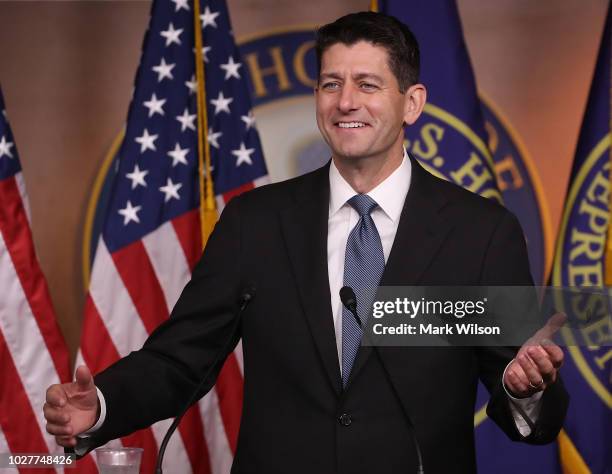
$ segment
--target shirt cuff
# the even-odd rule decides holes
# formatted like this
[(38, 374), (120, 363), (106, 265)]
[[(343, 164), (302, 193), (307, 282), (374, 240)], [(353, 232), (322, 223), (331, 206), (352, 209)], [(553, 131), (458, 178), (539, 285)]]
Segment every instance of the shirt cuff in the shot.
[(106, 416), (106, 406), (105, 399), (101, 391), (96, 387), (97, 394), (100, 406), (100, 415), (97, 421), (90, 429), (85, 432), (78, 435), (78, 437), (85, 438), (90, 436), (98, 430), (103, 424), (105, 420)]
[(510, 365), (515, 360), (512, 360), (505, 368), (502, 378), (502, 385), (506, 394), (509, 399), (509, 404), (515, 424), (519, 432), (524, 437), (531, 435), (531, 428), (519, 411), (516, 406), (520, 407), (526, 416), (534, 423), (537, 421), (541, 408), (541, 399), (544, 391), (537, 392), (531, 396), (526, 398), (517, 398), (511, 395), (504, 383), (505, 374)]

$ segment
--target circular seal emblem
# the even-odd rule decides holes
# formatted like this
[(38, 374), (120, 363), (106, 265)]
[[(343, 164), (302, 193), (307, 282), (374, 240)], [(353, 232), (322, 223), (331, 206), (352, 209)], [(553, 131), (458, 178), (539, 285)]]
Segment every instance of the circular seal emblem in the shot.
[[(610, 207), (610, 134), (606, 134), (595, 146), (577, 169), (567, 197), (565, 211), (561, 222), (552, 279), (554, 287), (605, 288), (605, 272), (611, 270), (606, 268), (605, 255), (608, 230)], [(561, 334), (574, 363), (597, 396), (611, 409), (612, 405), (610, 362), (612, 358), (612, 329), (609, 316), (610, 303), (606, 293), (602, 303), (601, 293), (589, 293), (585, 291), (576, 293), (556, 300), (559, 309), (567, 313), (578, 324), (571, 324), (572, 328), (563, 328)]]

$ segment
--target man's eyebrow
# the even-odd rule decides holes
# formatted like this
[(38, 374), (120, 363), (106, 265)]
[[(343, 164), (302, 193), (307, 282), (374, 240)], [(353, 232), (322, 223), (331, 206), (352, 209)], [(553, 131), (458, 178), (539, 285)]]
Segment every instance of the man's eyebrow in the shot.
[(367, 73), (363, 72), (365, 73), (357, 73), (354, 77), (354, 79), (358, 80), (367, 79), (374, 80), (378, 82), (382, 83), (383, 81), (382, 77), (378, 76), (377, 74), (371, 73)]
[[(384, 82), (381, 76), (374, 73), (362, 72), (363, 73), (358, 73), (353, 76), (353, 79), (357, 80), (361, 80), (365, 79), (372, 80), (376, 81), (380, 83)], [(327, 79), (342, 79), (342, 74), (335, 72), (324, 72), (320, 74), (320, 80)]]
[(341, 79), (341, 75), (339, 73), (333, 72), (329, 72), (325, 73), (321, 73), (320, 75), (320, 79)]

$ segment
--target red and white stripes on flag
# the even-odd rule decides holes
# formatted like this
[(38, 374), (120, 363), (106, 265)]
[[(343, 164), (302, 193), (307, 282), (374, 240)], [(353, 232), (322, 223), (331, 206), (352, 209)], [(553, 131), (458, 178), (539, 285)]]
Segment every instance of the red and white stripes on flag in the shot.
[[(99, 205), (100, 235), (97, 239), (86, 304), (79, 358), (95, 374), (130, 352), (141, 348), (149, 334), (168, 317), (201, 253), (202, 238), (199, 211), (201, 204), (200, 180), (203, 175), (213, 187), (219, 212), (230, 197), (267, 182), (267, 172), (252, 112), (244, 65), (233, 39), (229, 14), (224, 0), (154, 0), (123, 139), (108, 176), (107, 201)], [(239, 347), (225, 362), (214, 389), (188, 412), (170, 442), (165, 456), (166, 472), (229, 474), (236, 445), (242, 406), (243, 379), (241, 351)], [(143, 472), (153, 472), (158, 447), (171, 421), (167, 420), (119, 440), (124, 445), (144, 447)]]
[[(63, 453), (62, 449), (57, 446), (53, 437), (46, 432), (42, 409), (45, 399), (46, 388), (52, 384), (69, 381), (70, 376), (68, 351), (56, 321), (49, 293), (35, 254), (30, 225), (28, 205), (21, 171), (0, 180), (0, 452), (25, 453)], [(0, 125), (0, 136), (6, 144), (12, 137), (5, 121), (3, 131)], [(11, 154), (0, 154), (0, 160), (18, 160), (13, 147)], [(52, 469), (21, 469), (20, 472), (56, 472)]]

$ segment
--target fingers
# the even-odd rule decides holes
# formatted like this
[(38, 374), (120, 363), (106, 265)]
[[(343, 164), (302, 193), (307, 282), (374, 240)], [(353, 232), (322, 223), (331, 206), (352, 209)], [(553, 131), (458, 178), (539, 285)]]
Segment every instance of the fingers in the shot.
[(567, 317), (564, 313), (557, 313), (551, 317), (543, 327), (523, 345), (514, 362), (507, 371), (507, 380), (513, 387), (513, 391), (523, 396), (528, 396), (538, 391), (545, 389), (547, 385), (556, 382), (557, 372), (563, 362), (564, 354), (560, 347), (551, 341), (557, 331), (565, 324)]
[(47, 423), (46, 428), (47, 432), (55, 436), (69, 436), (73, 434), (73, 431), (71, 426), (67, 424), (61, 424)]
[(559, 369), (563, 364), (564, 356), (563, 350), (557, 345), (548, 340), (544, 340), (540, 347), (547, 353), (550, 358), (551, 362), (555, 369)]
[(556, 377), (556, 369), (547, 351), (545, 351), (541, 346), (529, 347), (527, 353), (533, 363), (537, 380), (534, 382), (529, 373), (531, 384), (536, 385), (542, 380), (547, 383), (551, 383), (555, 381)]
[(77, 441), (75, 437), (67, 436), (55, 436), (56, 443), (61, 446), (66, 447), (75, 447), (77, 443)]
[[(532, 348), (528, 348), (517, 355), (517, 357), (508, 368), (505, 374), (504, 383), (511, 392), (520, 397), (527, 397), (545, 389), (548, 383), (554, 382), (556, 375), (556, 370), (550, 361), (546, 352), (540, 349), (542, 354)], [(533, 359), (528, 351), (534, 352)]]
[(55, 436), (57, 444), (64, 447), (72, 447), (77, 445), (75, 435), (85, 431), (95, 423), (97, 408), (97, 396), (91, 373), (87, 367), (82, 366), (77, 369), (74, 382), (58, 385), (53, 385), (48, 388), (46, 394), (46, 402), (43, 407), (43, 413), (47, 423), (46, 430), (51, 434)]
[(563, 361), (563, 352), (560, 347), (551, 343), (550, 344), (534, 346), (526, 346), (520, 351), (512, 365), (508, 368), (506, 385), (514, 392), (522, 396), (529, 396), (536, 392), (543, 390), (549, 385), (555, 382), (557, 377), (557, 372)]
[(528, 380), (524, 372), (515, 361), (506, 372), (506, 377), (505, 384), (508, 389), (514, 394), (519, 396), (523, 396), (529, 392)]
[(76, 381), (79, 391), (86, 391), (94, 388), (93, 378), (87, 366), (83, 365), (77, 368), (75, 376)]
[[(62, 411), (47, 404), (46, 403), (43, 409), (45, 417), (47, 421), (46, 428), (47, 432), (57, 437), (65, 438), (64, 440), (66, 443), (73, 433), (73, 428), (69, 423), (70, 417), (62, 412)], [(66, 444), (62, 444), (57, 442), (63, 446), (67, 446)]]
[(46, 396), (46, 402), (51, 405), (58, 407), (62, 407), (66, 404), (67, 400), (65, 391), (61, 385), (56, 384), (51, 386), (47, 389)]
[[(522, 354), (517, 357), (516, 361), (526, 376), (522, 379), (530, 389), (540, 390), (545, 388), (542, 375), (540, 372), (538, 367), (528, 354)], [(520, 373), (519, 369), (516, 371)]]
[[(43, 409), (43, 413), (46, 420), (46, 428), (47, 432), (57, 437), (56, 440), (60, 437), (65, 438), (63, 443), (67, 443), (73, 433), (73, 429), (70, 423), (70, 417), (63, 409), (45, 402)], [(64, 444), (57, 442), (63, 446), (69, 446), (69, 444)]]
[(46, 403), (43, 407), (43, 413), (46, 420), (50, 423), (56, 424), (60, 424), (64, 425), (70, 423), (70, 416), (62, 409)]

